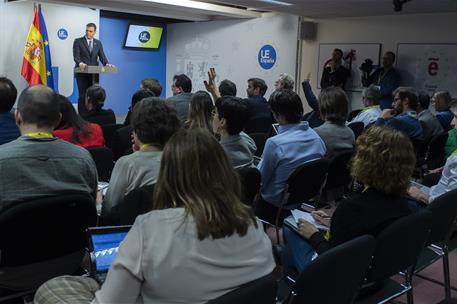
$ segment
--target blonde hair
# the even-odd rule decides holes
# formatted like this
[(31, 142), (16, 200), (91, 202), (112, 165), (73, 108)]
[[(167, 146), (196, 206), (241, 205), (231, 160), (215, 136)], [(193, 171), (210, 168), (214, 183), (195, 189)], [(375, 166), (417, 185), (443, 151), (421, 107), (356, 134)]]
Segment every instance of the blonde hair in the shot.
[(384, 193), (394, 195), (402, 195), (406, 194), (414, 168), (416, 162), (413, 146), (409, 138), (402, 133), (389, 127), (372, 126), (357, 139), (356, 149), (356, 153), (352, 161), (351, 174), (355, 180)]
[(192, 130), (182, 130), (176, 133), (168, 142), (163, 152), (159, 176), (154, 190), (153, 209), (182, 208), (186, 209), (186, 217), (190, 214), (196, 223), (199, 239), (202, 240), (210, 236), (215, 239), (226, 237), (236, 233), (241, 236), (246, 235), (249, 225), (257, 225), (252, 209), (240, 202), (241, 189), (239, 177), (233, 168), (219, 143), (209, 132), (203, 129), (194, 129)]
[(210, 96), (207, 92), (199, 91), (194, 93), (190, 101), (189, 111), (188, 118), (186, 124), (189, 129), (200, 128), (206, 129), (212, 133), (212, 111), (214, 107), (212, 100)]

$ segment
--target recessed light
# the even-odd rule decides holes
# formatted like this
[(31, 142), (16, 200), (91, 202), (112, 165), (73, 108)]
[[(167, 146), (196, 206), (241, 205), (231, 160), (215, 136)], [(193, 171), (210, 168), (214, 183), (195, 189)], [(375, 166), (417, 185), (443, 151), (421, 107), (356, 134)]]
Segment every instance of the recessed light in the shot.
[(293, 3), (283, 2), (285, 1), (271, 0), (258, 0), (256, 1), (267, 3), (276, 5), (289, 6), (294, 5)]

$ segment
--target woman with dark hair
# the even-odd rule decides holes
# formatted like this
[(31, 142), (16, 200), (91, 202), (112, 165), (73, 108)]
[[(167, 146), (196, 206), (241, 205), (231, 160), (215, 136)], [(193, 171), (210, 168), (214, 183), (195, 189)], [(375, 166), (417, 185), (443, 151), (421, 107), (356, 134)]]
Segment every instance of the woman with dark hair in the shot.
[(87, 121), (101, 125), (109, 125), (116, 124), (116, 118), (113, 110), (109, 109), (103, 109), (104, 104), (106, 97), (106, 93), (103, 87), (95, 84), (88, 88), (86, 92), (85, 105), (88, 111), (87, 113), (83, 114), (83, 116)]
[(85, 148), (92, 147), (104, 147), (105, 143), (101, 127), (97, 124), (87, 122), (77, 114), (75, 109), (66, 97), (62, 95), (58, 95), (58, 100), (62, 117), (59, 124), (53, 132), (54, 136), (77, 145)]
[(240, 201), (241, 185), (237, 174), (216, 139), (206, 129), (179, 130), (168, 142), (164, 149), (160, 171), (153, 198), (153, 210), (146, 214), (138, 216), (133, 226), (121, 244), (116, 257), (100, 290), (97, 282), (91, 278), (66, 276), (53, 279), (40, 287), (35, 296), (35, 303), (43, 304), (52, 303), (88, 303), (151, 303), (169, 304), (174, 303), (203, 304), (237, 288), (244, 284), (260, 278), (271, 273), (275, 267), (270, 240), (263, 231), (262, 224), (254, 215), (252, 209)]
[(317, 211), (312, 213), (313, 218), (318, 222), (330, 227), (328, 239), (312, 224), (302, 219), (297, 223), (298, 233), (284, 225), (284, 236), (286, 244), (283, 259), (285, 265), (292, 266), (301, 272), (309, 264), (316, 253), (320, 254), (333, 247), (357, 237), (366, 234), (377, 235), (390, 224), (397, 219), (411, 213), (406, 195), (415, 164), (415, 153), (411, 142), (402, 132), (386, 127), (372, 126), (358, 138), (356, 153), (351, 165), (351, 174), (353, 178), (364, 186), (364, 191), (340, 202), (329, 222), (329, 217), (324, 211)]
[(190, 129), (198, 128), (202, 128), (206, 129), (212, 133), (212, 111), (214, 107), (212, 100), (210, 96), (207, 92), (203, 91), (198, 91), (193, 94), (190, 100), (189, 108), (189, 112), (187, 121), (185, 122), (185, 126)]

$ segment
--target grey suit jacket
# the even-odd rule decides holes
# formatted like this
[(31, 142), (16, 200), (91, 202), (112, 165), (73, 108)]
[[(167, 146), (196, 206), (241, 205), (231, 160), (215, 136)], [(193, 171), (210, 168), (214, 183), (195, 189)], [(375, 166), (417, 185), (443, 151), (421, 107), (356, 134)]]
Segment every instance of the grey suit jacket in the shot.
[(182, 93), (171, 97), (167, 99), (167, 104), (171, 105), (172, 106), (176, 109), (178, 117), (181, 121), (185, 121), (188, 117), (188, 112), (189, 108), (190, 100), (192, 96), (192, 93)]
[(427, 109), (419, 113), (417, 117), (421, 124), (423, 129), (423, 133), (424, 139), (427, 143), (428, 142), (434, 137), (440, 134), (445, 131), (444, 130), (441, 124), (437, 118)]
[(92, 52), (90, 52), (86, 37), (81, 37), (74, 40), (73, 49), (73, 55), (75, 63), (75, 67), (78, 67), (80, 62), (82, 62), (88, 65), (98, 65), (98, 58), (101, 62), (104, 65), (108, 64), (108, 60), (104, 54), (103, 47), (101, 41), (94, 38), (93, 41), (93, 45)]

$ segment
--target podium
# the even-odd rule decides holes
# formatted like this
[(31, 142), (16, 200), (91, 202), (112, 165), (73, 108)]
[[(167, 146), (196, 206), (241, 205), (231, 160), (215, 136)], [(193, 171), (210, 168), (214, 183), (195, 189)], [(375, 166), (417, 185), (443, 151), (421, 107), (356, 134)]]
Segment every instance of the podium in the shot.
[(99, 79), (98, 75), (103, 74), (114, 74), (118, 73), (118, 68), (116, 67), (102, 66), (86, 66), (86, 68), (84, 69), (80, 69), (79, 67), (75, 67), (74, 70), (75, 73), (84, 74), (91, 74), (92, 76), (92, 82), (93, 84), (97, 84), (99, 83)]

